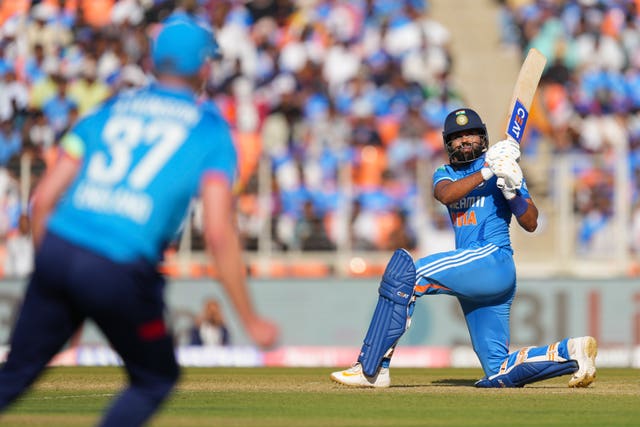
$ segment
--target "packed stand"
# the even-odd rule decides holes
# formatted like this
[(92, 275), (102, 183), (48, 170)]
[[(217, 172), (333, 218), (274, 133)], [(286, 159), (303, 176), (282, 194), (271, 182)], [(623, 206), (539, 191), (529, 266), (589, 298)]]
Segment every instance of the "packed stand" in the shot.
[[(443, 162), (440, 128), (447, 112), (463, 104), (460, 96), (452, 85), (448, 30), (429, 17), (428, 1), (269, 1), (265, 2), (122, 0), (46, 0), (5, 2), (0, 5), (0, 175), (1, 194), (0, 231), (6, 275), (21, 277), (31, 268), (10, 266), (8, 250), (34, 251), (23, 244), (30, 190), (57, 154), (57, 139), (81, 116), (120, 89), (145, 85), (153, 79), (149, 72), (149, 43), (163, 18), (172, 13), (193, 13), (214, 29), (224, 57), (214, 64), (201, 101), (221, 111), (232, 127), (240, 158), (239, 221), (248, 251), (258, 249), (263, 231), (268, 228), (269, 249), (294, 251), (379, 250), (442, 244), (436, 239), (424, 239), (417, 230), (440, 230), (445, 242), (450, 236), (442, 209), (425, 216), (416, 183), (419, 162)], [(203, 248), (196, 203), (191, 237), (192, 249)]]
[(79, 117), (123, 87), (146, 84), (147, 39), (149, 30), (145, 24), (145, 8), (138, 1), (80, 1), (15, 1), (0, 3), (0, 206), (0, 260), (0, 269), (4, 277), (25, 277), (32, 270), (33, 248), (30, 236), (29, 213), (29, 195), (38, 180), (57, 155), (57, 140)]
[[(507, 46), (515, 47), (524, 53), (531, 47), (536, 47), (547, 56), (549, 62), (540, 87), (538, 115), (528, 138), (526, 154), (532, 157), (539, 155), (543, 138), (553, 144), (553, 155), (571, 154), (575, 179), (574, 208), (579, 220), (577, 234), (577, 249), (579, 254), (600, 256), (612, 253), (612, 226), (615, 166), (620, 153), (628, 152), (628, 165), (631, 182), (632, 230), (640, 229), (640, 107), (640, 2), (633, 0), (582, 0), (560, 1), (539, 0), (535, 1), (501, 1), (502, 41)], [(631, 249), (636, 255), (640, 254), (640, 235), (636, 230), (630, 240)]]
[[(425, 219), (416, 184), (417, 165), (424, 161), (444, 162), (442, 155), (441, 126), (447, 112), (463, 103), (450, 81), (451, 60), (448, 48), (449, 32), (429, 17), (428, 3), (421, 1), (310, 1), (306, 2), (274, 2), (261, 10), (255, 3), (230, 2), (215, 9), (212, 22), (225, 57), (213, 72), (209, 92), (236, 130), (244, 156), (241, 177), (246, 186), (240, 204), (247, 249), (259, 249), (261, 234), (268, 229), (270, 250), (313, 251), (343, 249), (354, 250), (387, 250), (402, 246), (412, 249), (423, 240), (417, 231), (425, 229), (422, 224), (444, 214), (438, 210)], [(260, 180), (268, 180), (271, 200), (260, 200)], [(261, 174), (256, 166), (261, 158), (269, 160), (271, 167)]]

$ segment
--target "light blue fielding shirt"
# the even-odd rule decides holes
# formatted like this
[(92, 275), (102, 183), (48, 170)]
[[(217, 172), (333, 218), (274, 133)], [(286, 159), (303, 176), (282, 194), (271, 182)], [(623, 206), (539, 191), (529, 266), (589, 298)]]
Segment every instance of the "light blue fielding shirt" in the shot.
[(175, 236), (187, 212), (190, 200), (197, 195), (203, 180), (209, 176), (221, 175), (232, 185), (236, 175), (237, 157), (228, 126), (221, 116), (214, 109), (197, 106), (193, 93), (185, 90), (152, 85), (146, 88), (121, 93), (84, 118), (63, 138), (61, 145), (66, 153), (82, 162), (79, 174), (50, 217), (48, 227), (54, 233), (76, 244), (94, 251), (118, 262), (127, 262), (142, 258), (154, 263), (160, 259), (166, 246)]
[[(509, 229), (512, 214), (509, 206), (501, 191), (496, 185), (496, 176), (481, 184), (460, 200), (447, 206), (455, 234), (456, 249), (467, 248), (477, 242), (491, 242), (498, 246), (511, 248)], [(456, 181), (478, 171), (483, 167), (485, 161), (483, 156), (468, 165), (461, 167), (454, 167), (450, 165), (444, 165), (435, 170), (433, 177), (433, 187), (439, 182), (445, 180)], [(530, 198), (525, 181), (519, 191), (522, 197)]]

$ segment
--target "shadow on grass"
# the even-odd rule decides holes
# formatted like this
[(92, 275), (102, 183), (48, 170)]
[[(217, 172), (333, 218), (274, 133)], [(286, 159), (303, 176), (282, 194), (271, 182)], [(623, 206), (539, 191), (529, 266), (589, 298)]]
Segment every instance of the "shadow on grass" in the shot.
[(447, 387), (474, 387), (476, 380), (462, 379), (439, 379), (426, 384), (417, 384), (395, 385), (390, 386), (393, 388), (408, 388), (431, 387), (437, 386), (440, 387), (444, 386)]
[(436, 380), (432, 382), (432, 384), (440, 386), (463, 387), (474, 387), (476, 380), (472, 379), (439, 379), (441, 380)]

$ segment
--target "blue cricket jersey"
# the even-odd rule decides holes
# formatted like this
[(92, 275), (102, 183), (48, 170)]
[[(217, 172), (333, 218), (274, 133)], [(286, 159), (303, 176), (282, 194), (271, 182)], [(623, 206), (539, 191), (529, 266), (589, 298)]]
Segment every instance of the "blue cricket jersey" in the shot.
[(160, 259), (166, 246), (176, 234), (187, 212), (191, 198), (197, 195), (203, 179), (210, 174), (222, 174), (232, 186), (236, 174), (237, 158), (228, 125), (214, 109), (198, 107), (194, 94), (186, 89), (169, 88), (155, 84), (145, 88), (124, 92), (109, 100), (97, 110), (80, 120), (60, 143), (66, 153), (81, 160), (82, 164), (78, 175), (50, 217), (47, 229), (68, 240), (119, 262), (128, 262), (142, 257), (154, 263)]
[[(495, 175), (488, 181), (481, 184), (460, 200), (447, 206), (455, 234), (455, 240), (456, 248), (467, 248), (475, 242), (490, 242), (499, 247), (506, 247), (511, 248), (509, 229), (512, 214), (508, 203), (495, 183), (496, 179)], [(485, 160), (483, 156), (468, 165), (455, 167), (448, 164), (440, 167), (433, 173), (433, 186), (443, 180), (455, 181), (478, 171), (484, 166)], [(523, 187), (519, 190), (523, 198), (531, 198), (523, 179)]]

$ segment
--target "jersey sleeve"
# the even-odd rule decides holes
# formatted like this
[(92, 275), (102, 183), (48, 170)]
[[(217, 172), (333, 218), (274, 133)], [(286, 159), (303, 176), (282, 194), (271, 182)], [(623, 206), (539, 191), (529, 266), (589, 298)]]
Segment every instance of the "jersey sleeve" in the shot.
[(433, 186), (435, 187), (438, 182), (445, 180), (454, 181), (454, 179), (450, 173), (446, 165), (442, 165), (435, 170), (433, 176)]
[(203, 159), (202, 179), (215, 178), (224, 177), (233, 187), (237, 173), (237, 152), (229, 128), (221, 119), (217, 119), (207, 126), (208, 131), (202, 137), (208, 140), (208, 149)]
[(95, 125), (92, 123), (95, 115), (91, 114), (78, 121), (60, 140), (60, 146), (64, 154), (72, 159), (79, 160), (85, 156), (87, 149), (87, 144), (90, 139), (90, 136)]
[(72, 130), (63, 136), (60, 142), (60, 146), (64, 154), (69, 157), (75, 160), (79, 160), (83, 158), (86, 150), (85, 142), (75, 133)]

